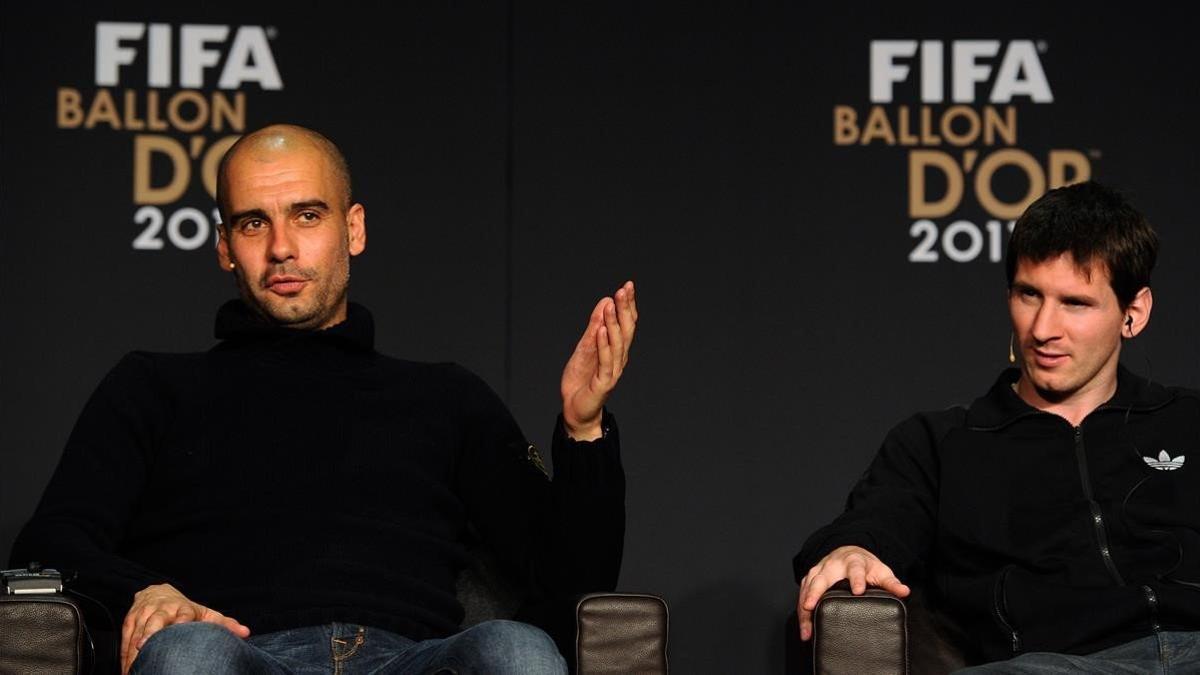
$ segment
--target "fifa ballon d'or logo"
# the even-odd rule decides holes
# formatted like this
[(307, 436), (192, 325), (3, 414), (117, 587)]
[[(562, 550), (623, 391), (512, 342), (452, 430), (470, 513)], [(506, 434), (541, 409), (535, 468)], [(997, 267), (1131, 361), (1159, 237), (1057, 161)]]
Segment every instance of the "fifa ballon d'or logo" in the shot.
[[(284, 87), (270, 43), (275, 36), (275, 28), (249, 25), (233, 27), (224, 25), (111, 22), (98, 22), (95, 27), (94, 88), (58, 87), (56, 102), (56, 124), (59, 129), (84, 131), (102, 129), (131, 133), (131, 200), (137, 208), (132, 221), (141, 228), (131, 244), (135, 250), (161, 250), (169, 243), (176, 249), (191, 250), (216, 240), (213, 226), (220, 218), (211, 201), (215, 196), (217, 167), (222, 156), (247, 127), (247, 93), (280, 91)], [(186, 204), (189, 197), (206, 200), (200, 207)], [(197, 197), (196, 183), (206, 197)]]
[[(869, 42), (869, 106), (863, 109), (845, 103), (833, 106), (833, 144), (847, 148), (877, 145), (907, 148), (907, 209), (910, 235), (916, 241), (907, 258), (912, 262), (970, 262), (984, 257), (998, 263), (1014, 219), (1047, 190), (1092, 178), (1092, 164), (1087, 153), (1068, 148), (1031, 149), (1018, 147), (1018, 117), (1022, 105), (1050, 105), (1055, 99), (1040, 55), (1049, 49), (1045, 43), (1028, 40), (957, 40), (947, 43), (941, 40), (877, 40)], [(983, 212), (986, 221), (982, 227), (962, 215), (964, 211)], [(997, 189), (997, 175), (1007, 176), (1009, 190)], [(1024, 187), (1014, 196), (1011, 183), (1020, 182)]]

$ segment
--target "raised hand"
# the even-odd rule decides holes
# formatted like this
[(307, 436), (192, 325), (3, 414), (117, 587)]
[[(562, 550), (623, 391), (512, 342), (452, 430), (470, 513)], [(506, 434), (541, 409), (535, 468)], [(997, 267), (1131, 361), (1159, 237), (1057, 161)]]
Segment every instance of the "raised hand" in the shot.
[(601, 419), (604, 405), (626, 366), (638, 316), (633, 281), (628, 281), (611, 296), (601, 299), (593, 310), (586, 328), (564, 370), (561, 385), (563, 404), (563, 415), (567, 433), (576, 440), (593, 440), (602, 436)]

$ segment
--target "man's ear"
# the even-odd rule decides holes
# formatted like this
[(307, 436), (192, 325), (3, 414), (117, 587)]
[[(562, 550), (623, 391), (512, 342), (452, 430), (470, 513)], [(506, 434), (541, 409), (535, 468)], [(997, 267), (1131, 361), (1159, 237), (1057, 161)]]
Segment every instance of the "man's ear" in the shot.
[(352, 257), (364, 252), (366, 245), (365, 209), (360, 203), (355, 203), (349, 209), (347, 213), (347, 231), (349, 252)]
[(218, 237), (217, 248), (216, 246), (219, 266), (225, 271), (229, 271), (233, 269), (234, 262), (231, 257), (228, 240), (228, 232), (224, 225), (217, 224), (216, 229)]
[(1152, 290), (1148, 287), (1142, 287), (1124, 311), (1126, 318), (1122, 326), (1122, 336), (1130, 338), (1137, 336), (1144, 330), (1150, 318), (1153, 302)]

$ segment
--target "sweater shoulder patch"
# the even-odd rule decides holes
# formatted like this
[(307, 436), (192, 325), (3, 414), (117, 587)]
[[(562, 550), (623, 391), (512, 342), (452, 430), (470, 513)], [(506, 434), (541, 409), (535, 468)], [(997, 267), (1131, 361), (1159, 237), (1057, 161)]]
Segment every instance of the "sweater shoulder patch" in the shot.
[(526, 460), (536, 468), (549, 479), (549, 475), (542, 458), (536, 446), (528, 443), (526, 451)]

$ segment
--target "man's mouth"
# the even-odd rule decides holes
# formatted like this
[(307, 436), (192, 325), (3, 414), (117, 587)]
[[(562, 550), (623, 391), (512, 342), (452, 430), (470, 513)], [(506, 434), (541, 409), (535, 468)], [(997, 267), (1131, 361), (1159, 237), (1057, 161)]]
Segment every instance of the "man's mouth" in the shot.
[(1063, 364), (1069, 358), (1069, 354), (1048, 351), (1034, 348), (1033, 352), (1036, 363), (1041, 367), (1048, 368)]
[(265, 287), (270, 291), (278, 295), (287, 296), (295, 295), (303, 289), (308, 280), (302, 277), (293, 275), (272, 275), (267, 280)]

